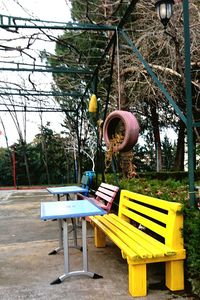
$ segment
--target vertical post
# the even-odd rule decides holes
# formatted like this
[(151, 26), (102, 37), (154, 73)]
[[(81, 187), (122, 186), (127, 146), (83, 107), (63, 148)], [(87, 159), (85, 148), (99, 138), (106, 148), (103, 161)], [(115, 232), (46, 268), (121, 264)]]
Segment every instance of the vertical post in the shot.
[(195, 198), (194, 177), (194, 148), (193, 150), (194, 145), (193, 134), (192, 101), (191, 79), (190, 58), (190, 39), (189, 18), (189, 7), (188, 0), (183, 0), (183, 8), (184, 30), (184, 35), (185, 57), (185, 73), (186, 99), (187, 121), (187, 133), (188, 155), (188, 165), (189, 187), (189, 194), (190, 206), (195, 206)]
[(160, 170), (159, 159), (158, 156), (159, 158), (158, 151), (158, 144), (156, 141), (156, 172), (159, 172)]
[(74, 182), (77, 183), (78, 181), (78, 166), (76, 152), (76, 147), (74, 142), (74, 148), (73, 153), (74, 151), (73, 155), (74, 153)]
[(82, 250), (83, 264), (83, 271), (87, 272), (88, 270), (88, 265), (87, 248), (87, 237), (86, 220), (84, 216), (82, 219), (82, 246), (83, 252)]
[(96, 72), (93, 79), (92, 84), (92, 88), (93, 92), (97, 97), (97, 92), (98, 78), (98, 73)]
[(64, 275), (67, 275), (68, 274), (70, 270), (69, 253), (69, 247), (68, 242), (69, 244), (68, 237), (68, 226), (66, 218), (65, 221), (63, 218), (62, 222), (63, 234), (63, 240), (64, 256)]
[(17, 189), (16, 180), (16, 161), (15, 150), (13, 147), (12, 156), (12, 166), (13, 180), (13, 184), (15, 189)]

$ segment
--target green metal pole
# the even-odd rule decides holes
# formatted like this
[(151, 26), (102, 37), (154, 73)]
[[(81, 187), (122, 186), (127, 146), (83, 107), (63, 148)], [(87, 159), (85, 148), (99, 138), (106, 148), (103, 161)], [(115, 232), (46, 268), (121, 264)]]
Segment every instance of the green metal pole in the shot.
[(183, 0), (183, 6), (184, 28), (184, 35), (185, 57), (185, 73), (186, 99), (187, 121), (187, 131), (188, 153), (188, 165), (189, 187), (189, 194), (190, 206), (193, 207), (195, 206), (195, 198), (194, 177), (194, 145), (193, 134), (192, 101), (191, 79), (190, 57), (190, 38), (189, 17), (189, 7), (188, 0)]
[(69, 30), (76, 30), (74, 31), (83, 30), (104, 31), (116, 31), (116, 26), (98, 24), (100, 25), (94, 24), (75, 23), (69, 22), (65, 23), (65, 22), (50, 21), (37, 19), (25, 18), (24, 18), (13, 16), (1, 15), (0, 13), (0, 27), (2, 28), (9, 29), (13, 28), (16, 29), (16, 33), (19, 28), (40, 29), (48, 29)]

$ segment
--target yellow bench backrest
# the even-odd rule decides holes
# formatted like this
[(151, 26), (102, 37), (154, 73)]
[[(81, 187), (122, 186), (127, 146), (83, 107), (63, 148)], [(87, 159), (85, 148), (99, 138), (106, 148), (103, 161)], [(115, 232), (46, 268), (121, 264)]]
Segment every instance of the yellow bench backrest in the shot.
[(180, 203), (171, 202), (163, 200), (148, 196), (143, 195), (125, 190), (121, 190), (118, 216), (124, 220), (130, 223), (136, 224), (136, 226), (140, 224), (145, 227), (145, 230), (149, 230), (152, 235), (156, 238), (156, 236), (159, 240), (162, 236), (164, 244), (175, 249), (183, 249), (182, 227), (183, 229), (183, 217), (180, 211), (182, 206)]

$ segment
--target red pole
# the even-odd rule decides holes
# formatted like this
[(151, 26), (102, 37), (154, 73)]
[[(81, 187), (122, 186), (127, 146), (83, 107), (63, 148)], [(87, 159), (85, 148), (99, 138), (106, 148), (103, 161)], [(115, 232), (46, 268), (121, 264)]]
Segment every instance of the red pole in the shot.
[(16, 180), (16, 161), (15, 154), (15, 150), (13, 150), (12, 155), (12, 166), (13, 176), (13, 180), (14, 188), (17, 189)]

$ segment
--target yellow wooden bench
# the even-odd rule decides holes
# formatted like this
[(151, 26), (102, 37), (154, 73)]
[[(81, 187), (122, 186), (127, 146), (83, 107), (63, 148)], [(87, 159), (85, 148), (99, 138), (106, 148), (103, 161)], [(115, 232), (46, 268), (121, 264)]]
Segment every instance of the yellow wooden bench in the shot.
[[(112, 213), (102, 216), (90, 217), (91, 221), (94, 226), (95, 242), (96, 247), (106, 247), (106, 235), (121, 249), (122, 257), (127, 260), (129, 277), (129, 293), (134, 297), (147, 295), (147, 288), (146, 267), (147, 263), (165, 262), (165, 267), (166, 285), (171, 291), (184, 290), (184, 270), (183, 263), (186, 255), (183, 245), (182, 231), (183, 223), (183, 217), (180, 211), (182, 207), (180, 203), (171, 202), (139, 194), (122, 189), (120, 197), (118, 216)], [(140, 230), (141, 226), (145, 230)]]

